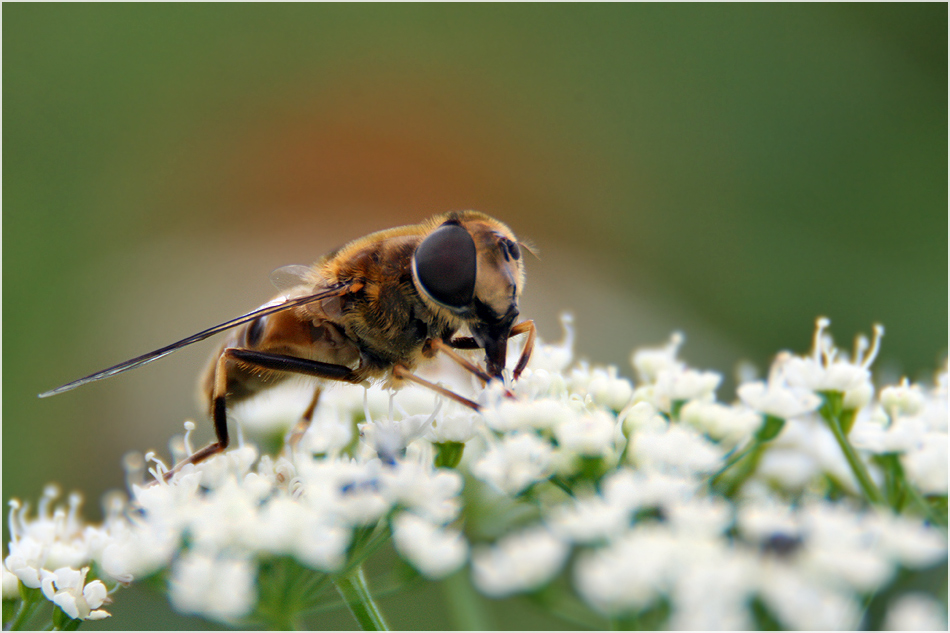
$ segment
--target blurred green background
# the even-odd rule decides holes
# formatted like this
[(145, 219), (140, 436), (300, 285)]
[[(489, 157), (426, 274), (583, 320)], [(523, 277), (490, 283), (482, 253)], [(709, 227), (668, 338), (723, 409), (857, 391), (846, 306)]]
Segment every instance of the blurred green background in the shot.
[[(132, 373), (45, 401), (35, 394), (236, 315), (270, 298), (269, 270), (288, 263), (307, 263), (349, 239), (450, 209), (475, 208), (491, 213), (540, 246), (541, 260), (529, 259), (523, 314), (538, 321), (542, 339), (560, 339), (559, 312), (575, 313), (580, 356), (617, 364), (627, 376), (633, 347), (662, 343), (675, 328), (687, 333), (683, 357), (698, 367), (730, 371), (741, 358), (763, 367), (779, 348), (808, 349), (815, 316), (827, 315), (840, 344), (879, 321), (888, 327), (878, 368), (891, 376), (928, 377), (947, 350), (947, 4), (857, 5), (150, 5), (6, 4), (3, 11), (3, 496), (35, 500), (48, 480), (87, 492), (87, 515), (96, 517), (102, 491), (124, 485), (120, 459), (128, 449), (160, 449), (187, 418), (198, 418), (205, 440), (211, 433), (194, 400), (195, 378), (214, 344), (199, 345)], [(89, 628), (192, 628), (193, 619), (154, 620), (151, 611), (167, 612), (162, 599), (137, 591), (121, 597), (113, 619)], [(443, 628), (452, 624), (424, 591), (422, 616), (391, 616), (396, 627)], [(507, 627), (553, 628), (524, 610), (504, 615)], [(345, 612), (316, 625), (352, 627)], [(411, 612), (411, 601), (388, 604)]]

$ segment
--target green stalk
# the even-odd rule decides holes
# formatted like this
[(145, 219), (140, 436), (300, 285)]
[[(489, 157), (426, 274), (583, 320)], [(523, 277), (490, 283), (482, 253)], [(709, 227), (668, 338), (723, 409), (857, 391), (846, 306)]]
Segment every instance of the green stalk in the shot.
[(745, 460), (743, 469), (739, 475), (733, 479), (725, 496), (730, 496), (738, 490), (744, 482), (754, 471), (764, 449), (764, 445), (776, 437), (781, 431), (785, 423), (785, 419), (766, 414), (763, 418), (762, 423), (750, 442), (742, 450), (736, 449), (721, 468), (707, 479), (707, 483), (711, 488), (715, 485), (717, 480), (727, 471), (741, 461)]
[(839, 392), (822, 392), (825, 401), (820, 410), (821, 415), (826, 421), (841, 449), (866, 498), (872, 503), (878, 505), (886, 505), (884, 497), (871, 478), (868, 472), (853, 446), (849, 443), (844, 429), (851, 426), (853, 422), (854, 411), (846, 411), (842, 410), (843, 394)]
[(921, 511), (928, 520), (933, 524), (942, 527), (946, 530), (948, 523), (948, 518), (946, 515), (938, 514), (937, 510), (928, 502), (925, 497), (905, 480), (905, 489), (910, 499)]
[(737, 470), (732, 479), (726, 481), (725, 485), (720, 490), (721, 494), (728, 498), (732, 498), (739, 490), (746, 481), (753, 475), (757, 468), (760, 460), (765, 449), (765, 443), (757, 439), (753, 441), (748, 451), (743, 451), (742, 458), (733, 464), (738, 464)]
[(900, 513), (904, 504), (905, 496), (905, 490), (908, 486), (903, 474), (903, 470), (899, 461), (899, 456), (895, 453), (888, 453), (881, 455), (877, 455), (872, 458), (882, 469), (884, 476), (884, 488), (883, 493), (887, 502), (896, 513)]
[(727, 460), (725, 464), (715, 473), (708, 478), (708, 483), (713, 486), (714, 482), (739, 461), (749, 454), (756, 446), (757, 442), (754, 440), (740, 450), (736, 450)]
[(575, 495), (570, 485), (559, 476), (557, 475), (552, 475), (549, 479), (549, 481), (563, 491), (568, 495), (573, 498)]
[(552, 615), (571, 624), (576, 630), (601, 630), (610, 624), (610, 620), (595, 612), (576, 597), (565, 580), (561, 578), (541, 589), (526, 595), (525, 598), (531, 601)]
[(335, 579), (335, 583), (337, 588), (362, 630), (384, 631), (389, 629), (380, 610), (373, 599), (368, 587), (362, 567), (358, 566), (350, 572)]
[(259, 571), (258, 582), (260, 589), (258, 603), (253, 617), (263, 622), (266, 627), (272, 630), (300, 630), (302, 612), (309, 610), (319, 594), (330, 580), (327, 574), (303, 567), (291, 558), (277, 558), (262, 562)]
[(45, 600), (40, 590), (27, 588), (21, 583), (19, 587), (21, 599), (19, 606), (15, 616), (12, 622), (4, 626), (4, 630), (23, 630), (28, 621), (36, 612), (39, 607)]
[(358, 536), (351, 548), (351, 552), (348, 563), (342, 571), (340, 575), (347, 575), (354, 572), (355, 570), (392, 536), (392, 531), (388, 521), (379, 527), (366, 532)]
[(875, 457), (876, 462), (882, 466), (885, 476), (885, 488), (887, 501), (895, 512), (900, 513), (908, 501), (912, 504), (917, 506), (927, 520), (935, 525), (947, 527), (947, 516), (938, 514), (936, 510), (907, 479), (900, 461), (900, 456), (894, 452)]
[(496, 628), (492, 625), (490, 616), (480, 595), (474, 590), (464, 569), (445, 578), (441, 583), (444, 595), (450, 607), (450, 614), (453, 626), (457, 630), (490, 630)]

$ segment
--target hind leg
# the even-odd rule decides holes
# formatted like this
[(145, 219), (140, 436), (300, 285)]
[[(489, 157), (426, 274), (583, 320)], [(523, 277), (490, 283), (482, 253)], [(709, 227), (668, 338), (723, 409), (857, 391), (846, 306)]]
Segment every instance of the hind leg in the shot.
[[(214, 372), (212, 398), (212, 414), (216, 440), (185, 459), (164, 475), (166, 482), (186, 464), (197, 464), (225, 450), (229, 444), (229, 436), (227, 426), (226, 402), (228, 382), (227, 362), (231, 361), (265, 370), (289, 372), (355, 384), (363, 382), (362, 376), (349, 367), (290, 356), (261, 352), (240, 348), (227, 348), (222, 352), (217, 361)], [(319, 389), (308, 409), (311, 417), (319, 395)]]

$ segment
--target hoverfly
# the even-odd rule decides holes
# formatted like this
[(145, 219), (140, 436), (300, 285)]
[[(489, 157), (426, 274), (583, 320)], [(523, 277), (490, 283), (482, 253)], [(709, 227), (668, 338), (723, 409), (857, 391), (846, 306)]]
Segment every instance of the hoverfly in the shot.
[[(377, 232), (351, 242), (319, 259), (313, 266), (286, 266), (272, 273), (272, 279), (284, 292), (259, 308), (174, 343), (40, 394), (47, 397), (139, 367), (218, 333), (231, 330), (201, 377), (201, 391), (214, 424), (216, 440), (175, 466), (166, 479), (186, 464), (198, 463), (225, 450), (229, 444), (227, 405), (247, 399), (296, 373), (320, 379), (311, 402), (293, 433), (297, 440), (306, 429), (320, 396), (322, 380), (357, 384), (382, 379), (387, 386), (398, 387), (406, 382), (418, 383), (477, 411), (479, 404), (413, 374), (415, 368), (441, 351), (485, 382), (501, 376), (506, 364), (507, 341), (512, 335), (527, 334), (526, 343), (512, 374), (516, 380), (527, 365), (535, 339), (534, 321), (515, 322), (519, 314), (519, 298), (524, 284), (523, 247), (506, 225), (476, 210), (439, 214), (422, 223)], [(485, 370), (456, 353), (455, 349), (485, 349)]]

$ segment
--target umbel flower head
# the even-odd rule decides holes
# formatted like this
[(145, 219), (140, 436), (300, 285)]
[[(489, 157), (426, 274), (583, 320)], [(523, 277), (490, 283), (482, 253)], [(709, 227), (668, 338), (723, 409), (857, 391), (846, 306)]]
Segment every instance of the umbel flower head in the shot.
[[(396, 393), (341, 385), (326, 389), (306, 434), (274, 454), (262, 454), (251, 440), (164, 480), (167, 466), (154, 454), (127, 459), (129, 494), (108, 497), (106, 520), (96, 527), (82, 522), (76, 493), (60, 506), (58, 489), (48, 488), (34, 515), (20, 502), (11, 503), (9, 554), (3, 563), (4, 600), (24, 607), (48, 599), (63, 622), (105, 617), (109, 588), (145, 581), (164, 587), (174, 609), (233, 625), (286, 628), (309, 610), (326, 607), (335, 585), (362, 627), (385, 626), (361, 564), (388, 542), (419, 582), (446, 580), (493, 599), (525, 595), (573, 626), (690, 629), (840, 629), (946, 621), (946, 610), (929, 594), (894, 592), (894, 579), (946, 564), (947, 366), (931, 387), (907, 382), (875, 390), (869, 369), (881, 341), (859, 341), (850, 360), (835, 347), (820, 319), (810, 354), (780, 353), (765, 380), (740, 384), (735, 402), (718, 401), (719, 373), (691, 368), (677, 356), (684, 337), (676, 334), (666, 346), (633, 353), (636, 384), (612, 368), (572, 362), (570, 332), (560, 345), (539, 344), (520, 380), (506, 388), (496, 381), (484, 386), (452, 365), (435, 365), (426, 375), (482, 405), (478, 414), (412, 385)], [(287, 390), (241, 410), (236, 417), (268, 435), (294, 427), (311, 394)], [(297, 578), (298, 593), (274, 588), (287, 577)], [(191, 450), (187, 435), (177, 445), (185, 456)], [(26, 619), (4, 623), (23, 629)]]

